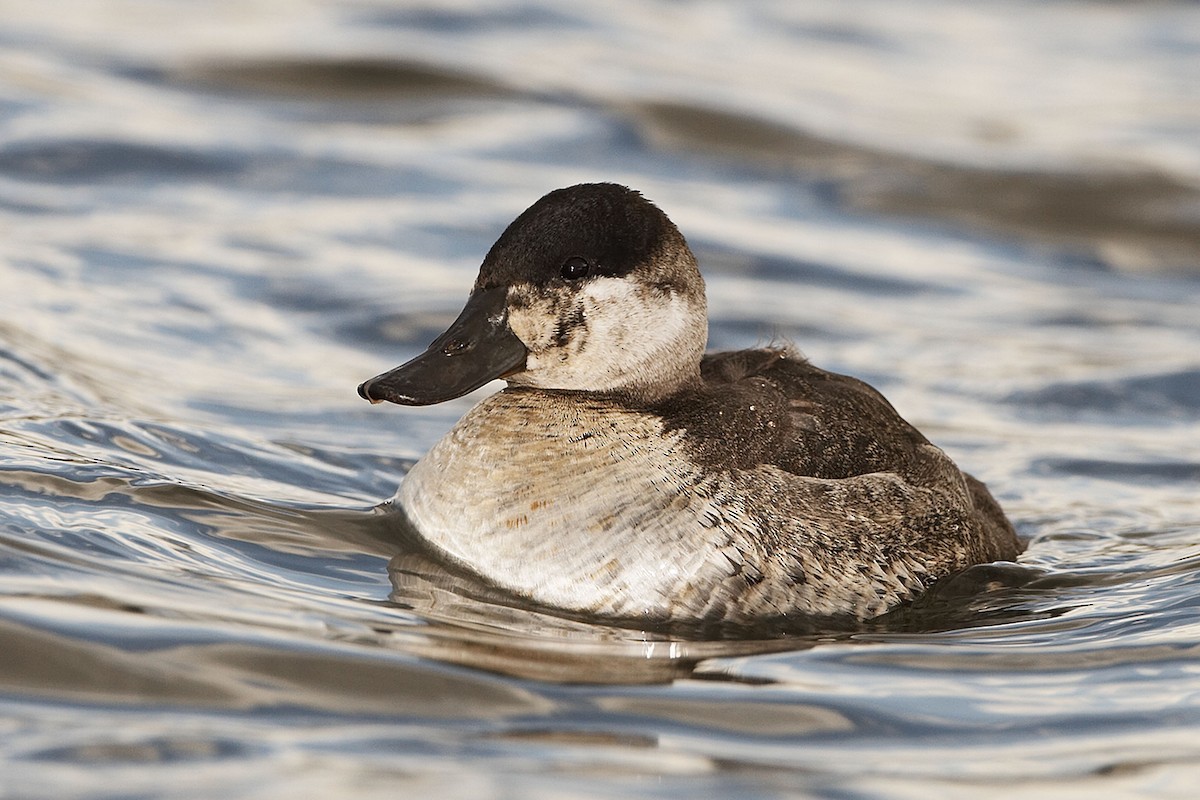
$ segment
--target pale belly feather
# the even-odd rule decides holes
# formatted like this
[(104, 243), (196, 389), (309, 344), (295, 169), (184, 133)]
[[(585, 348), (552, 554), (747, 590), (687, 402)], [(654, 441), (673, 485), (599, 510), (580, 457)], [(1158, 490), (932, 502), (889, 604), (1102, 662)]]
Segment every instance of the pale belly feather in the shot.
[(736, 569), (722, 552), (730, 539), (730, 508), (717, 507), (698, 469), (681, 453), (680, 434), (664, 434), (659, 419), (574, 397), (533, 404), (519, 392), (501, 392), (478, 404), (411, 470), (396, 497), (421, 535), (454, 561), (510, 591), (546, 605), (606, 615), (671, 617), (705, 602), (696, 593), (726, 579)]

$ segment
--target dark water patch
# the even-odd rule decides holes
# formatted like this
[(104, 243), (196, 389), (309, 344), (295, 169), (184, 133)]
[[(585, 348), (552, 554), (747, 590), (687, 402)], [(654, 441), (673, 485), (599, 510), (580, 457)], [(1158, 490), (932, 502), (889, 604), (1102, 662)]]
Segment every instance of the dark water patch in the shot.
[[(0, 340), (0, 387), (5, 395), (19, 386), (30, 390), (54, 382), (56, 378), (55, 372), (47, 365), (41, 363), (23, 353), (23, 349), (12, 347)], [(0, 393), (0, 404), (4, 396)]]
[(1097, 253), (1086, 249), (1080, 249), (1064, 246), (1046, 253), (1045, 259), (1062, 268), (1064, 272), (1075, 272), (1102, 273), (1111, 271), (1111, 264)]
[(304, 254), (302, 250), (282, 244), (278, 241), (273, 241), (249, 235), (239, 233), (228, 236), (225, 241), (228, 246), (236, 249), (256, 252), (274, 258), (294, 260), (300, 259)]
[[(210, 277), (225, 280), (237, 280), (241, 276), (231, 276), (229, 271), (221, 265), (197, 260), (171, 260), (147, 256), (134, 250), (115, 249), (106, 247), (84, 246), (70, 251), (88, 266), (87, 277), (91, 282), (125, 284), (132, 280), (145, 281), (157, 280), (169, 285), (173, 278), (184, 275)], [(179, 292), (174, 292), (167, 300), (169, 306), (191, 311), (205, 310), (202, 306)], [(248, 280), (261, 281), (260, 277), (256, 276)]]
[[(1155, 687), (1156, 679), (1185, 680), (1200, 649), (1192, 645), (1112, 646), (1114, 630), (1094, 630), (1079, 619), (1060, 619), (1011, 626), (1011, 647), (891, 647), (877, 650), (861, 648), (839, 660), (840, 664), (915, 672), (923, 675), (1013, 672), (1028, 679), (1039, 674), (1077, 675), (1085, 670), (1092, 680), (1111, 683), (1113, 692), (1131, 693), (1134, 698), (1138, 686)], [(1107, 721), (1119, 724), (1152, 725), (1162, 722), (1164, 711), (1183, 719), (1200, 720), (1200, 714), (1193, 708), (1164, 708), (1163, 698), (1148, 699), (1142, 709), (1133, 701), (1127, 713), (1109, 717)], [(1022, 634), (1041, 638), (1041, 647), (1031, 651), (1016, 645)], [(1080, 721), (1068, 715), (1055, 724), (1065, 733), (1077, 727)], [(1073, 640), (1070, 648), (1053, 649), (1053, 639), (1069, 637)], [(955, 634), (937, 636), (944, 644), (958, 638)], [(1104, 715), (1088, 720), (1088, 727), (1106, 721)], [(943, 721), (952, 724), (963, 720), (956, 718)], [(1014, 725), (1026, 724), (1014, 718)]]
[(266, 749), (251, 747), (248, 742), (225, 739), (198, 738), (186, 736), (154, 736), (121, 742), (107, 741), (53, 746), (31, 752), (25, 757), (32, 761), (59, 762), (99, 767), (118, 764), (167, 764), (245, 758)]
[[(213, 644), (185, 644), (189, 626), (180, 623), (173, 637), (166, 633), (157, 646), (130, 651), (116, 645), (76, 638), (52, 623), (42, 630), (0, 618), (4, 640), (18, 647), (0, 666), (0, 676), (9, 694), (44, 694), (91, 703), (230, 709), (298, 709), (386, 718), (411, 715), (437, 719), (475, 719), (547, 712), (549, 703), (522, 689), (480, 674), (472, 675), (441, 667), (423, 665), (399, 654), (332, 645), (255, 642), (227, 630), (223, 636), (212, 630)], [(121, 616), (114, 614), (110, 622), (119, 626)]]
[[(41, 108), (40, 104), (32, 101), (20, 101), (0, 96), (0, 120), (7, 120), (16, 119), (23, 116), (36, 114)], [(6, 83), (3, 66), (0, 66), (0, 85)], [(1, 42), (0, 47), (4, 47)]]
[[(1092, 171), (1075, 173), (1025, 170), (1008, 172), (931, 163), (920, 169), (910, 169), (905, 181), (879, 182), (856, 194), (854, 201), (859, 206), (895, 214), (925, 215), (967, 223), (1015, 235), (1038, 235), (1092, 248), (1091, 264), (1105, 263), (1115, 267), (1153, 267), (1193, 272), (1200, 269), (1200, 191), (1171, 177), (1151, 172)], [(1129, 255), (1112, 256), (1112, 247), (1123, 248)]]
[(582, 26), (582, 22), (560, 10), (529, 4), (515, 4), (507, 7), (460, 9), (446, 9), (424, 8), (351, 11), (349, 15), (355, 21), (368, 27), (418, 28), (440, 33), (465, 33), (486, 32), (495, 35), (507, 29), (514, 29), (521, 32)]
[(439, 196), (452, 195), (464, 187), (459, 180), (433, 174), (423, 169), (298, 155), (276, 153), (253, 159), (237, 177), (237, 185), (253, 191), (299, 193), (312, 196), (335, 197), (379, 197), (390, 198), (401, 194)]
[(871, 634), (897, 633), (912, 634), (961, 630), (1059, 617), (1074, 606), (1062, 602), (1038, 583), (1048, 574), (1045, 570), (1009, 563), (975, 565), (939, 582), (914, 601), (870, 622), (866, 627)]
[(790, 32), (802, 41), (809, 40), (850, 46), (863, 50), (896, 54), (904, 52), (907, 48), (899, 41), (878, 31), (873, 31), (864, 26), (847, 21), (829, 21), (798, 23), (776, 20), (773, 22), (782, 30)]
[(1142, 463), (1096, 459), (1060, 458), (1044, 458), (1033, 461), (1029, 468), (1033, 474), (1071, 475), (1119, 482), (1157, 486), (1167, 483), (1184, 483), (1200, 486), (1200, 463), (1182, 461)]
[(355, 287), (355, 291), (346, 291), (346, 284), (316, 283), (319, 278), (306, 275), (267, 276), (253, 286), (242, 284), (242, 288), (250, 291), (247, 297), (261, 302), (268, 307), (289, 313), (336, 317), (362, 310), (363, 305), (372, 303), (372, 299), (364, 297), (372, 287)]
[(113, 140), (62, 140), (37, 143), (19, 143), (0, 150), (0, 174), (42, 183), (77, 184), (165, 183), (183, 180), (236, 186), (253, 191), (300, 193), (319, 196), (393, 196), (400, 192), (441, 195), (460, 190), (461, 182), (431, 174), (423, 170), (275, 152), (254, 155), (233, 151), (196, 150)]
[(47, 204), (38, 204), (24, 200), (11, 200), (0, 197), (0, 210), (14, 214), (30, 216), (43, 216), (61, 213), (63, 209), (58, 206)]
[(1167, 329), (1175, 327), (1167, 321), (1157, 318), (1148, 318), (1106, 307), (1094, 307), (1071, 309), (1047, 315), (1031, 315), (1030, 320), (1034, 325), (1049, 327), (1074, 328), (1084, 331), (1096, 331), (1126, 328), (1133, 326), (1144, 328), (1160, 328)]
[(93, 642), (70, 639), (56, 632), (19, 623), (0, 616), (0, 632), (6, 644), (6, 656), (0, 663), (0, 677), (6, 694), (48, 694), (65, 699), (144, 704), (154, 704), (166, 699), (189, 705), (227, 705), (235, 703), (235, 696), (225, 687), (197, 675), (194, 670), (164, 671), (160, 665), (140, 654), (123, 652), (115, 647)]
[(357, 246), (385, 247), (407, 254), (419, 255), (430, 261), (439, 262), (448, 269), (452, 262), (466, 262), (463, 267), (469, 271), (469, 277), (464, 273), (462, 284), (464, 301), (480, 263), (490, 247), (504, 229), (504, 224), (455, 224), (454, 219), (447, 217), (443, 224), (433, 224), (389, 227), (383, 226), (369, 230), (348, 231), (336, 235), (336, 241)]
[[(172, 259), (161, 257), (148, 257), (137, 251), (90, 246), (77, 248), (73, 252), (88, 268), (86, 273), (90, 283), (125, 285), (132, 281), (163, 286), (163, 295), (156, 301), (165, 309), (200, 313), (181, 321), (177, 315), (165, 314), (158, 317), (153, 330), (172, 334), (182, 340), (194, 340), (201, 333), (209, 345), (222, 341), (234, 341), (246, 332), (232, 329), (211, 313), (211, 296), (177, 286), (177, 279), (183, 276), (192, 279), (202, 277), (226, 288), (236, 296), (274, 308), (282, 308), (289, 312), (310, 312), (314, 314), (355, 311), (372, 301), (343, 291), (343, 285), (322, 281), (319, 277), (306, 274), (277, 275), (268, 270), (235, 271), (213, 261)], [(278, 263), (281, 252), (271, 252), (271, 262)]]
[(1057, 383), (1037, 389), (1015, 392), (1004, 398), (1004, 402), (1044, 414), (1055, 416), (1084, 413), (1091, 414), (1117, 414), (1150, 420), (1193, 419), (1200, 416), (1200, 370), (1185, 370), (1176, 372), (1116, 379)]
[(245, 169), (249, 159), (230, 154), (216, 155), (179, 148), (105, 140), (62, 140), (36, 143), (17, 143), (0, 150), (0, 174), (41, 182), (81, 183), (118, 180), (136, 177), (163, 181), (199, 177), (219, 178), (238, 173)]
[(367, 316), (349, 320), (336, 326), (333, 331), (342, 340), (370, 350), (371, 352), (392, 353), (398, 352), (397, 345), (422, 350), (449, 327), (461, 309), (454, 308), (443, 311), (425, 311), (409, 313), (373, 313)]
[(667, 102), (651, 102), (622, 107), (650, 142), (665, 148), (691, 150), (753, 161), (768, 161), (773, 164), (833, 171), (862, 170), (866, 156), (852, 145), (809, 134), (789, 126), (759, 118), (705, 107)]
[(513, 96), (514, 90), (498, 81), (439, 65), (403, 59), (361, 57), (320, 59), (288, 58), (200, 63), (169, 69), (143, 68), (126, 70), (128, 75), (145, 81), (194, 90), (246, 93), (282, 98), (333, 101), (391, 100)]
[(607, 697), (602, 701), (606, 710), (618, 716), (618, 721), (642, 728), (653, 719), (653, 726), (737, 737), (792, 739), (820, 734), (833, 734), (869, 730), (872, 720), (863, 719), (845, 709), (836, 709), (818, 703), (782, 702), (777, 698), (747, 698), (715, 700), (686, 695), (671, 697)]
[[(664, 159), (663, 154), (646, 147), (644, 139), (627, 118), (589, 97), (562, 91), (543, 91), (528, 94), (519, 107), (530, 113), (544, 108), (559, 116), (572, 115), (576, 122), (565, 134), (554, 131), (545, 136), (535, 126), (531, 135), (490, 144), (479, 152), (511, 163), (526, 165), (538, 170), (551, 166), (565, 168), (576, 175), (581, 168), (588, 171), (583, 180), (611, 180), (616, 176), (633, 172), (670, 181), (679, 180), (688, 166), (676, 159)], [(727, 176), (731, 180), (744, 179), (744, 174), (730, 169)], [(537, 190), (543, 192), (558, 187), (544, 183)], [(502, 224), (492, 236), (492, 241), (504, 229)], [(513, 208), (514, 215), (522, 209)]]
[(459, 181), (433, 175), (421, 169), (289, 155), (262, 158), (257, 160), (239, 176), (238, 185), (254, 191), (300, 193), (313, 196), (361, 198), (366, 197), (390, 198), (403, 193), (438, 195), (443, 192), (450, 193), (461, 189)]
[[(825, 184), (837, 204), (886, 214), (927, 217), (980, 227), (1007, 235), (1034, 236), (1086, 251), (1090, 263), (1114, 266), (1145, 266), (1193, 271), (1200, 269), (1200, 190), (1165, 174), (1127, 170), (1060, 171), (1006, 170), (930, 161), (855, 143), (829, 139), (776, 122), (716, 109), (677, 103), (658, 102), (621, 106), (652, 144), (663, 148), (708, 153), (770, 168), (792, 170), (797, 176), (822, 177), (833, 181)], [(1114, 245), (1122, 250), (1124, 262), (1113, 264)]]
[(857, 273), (827, 265), (800, 259), (735, 251), (710, 243), (700, 241), (692, 244), (698, 260), (706, 274), (720, 274), (803, 285), (811, 285), (881, 296), (911, 296), (924, 293), (952, 293), (953, 289), (944, 285), (929, 284), (896, 276), (886, 276)]

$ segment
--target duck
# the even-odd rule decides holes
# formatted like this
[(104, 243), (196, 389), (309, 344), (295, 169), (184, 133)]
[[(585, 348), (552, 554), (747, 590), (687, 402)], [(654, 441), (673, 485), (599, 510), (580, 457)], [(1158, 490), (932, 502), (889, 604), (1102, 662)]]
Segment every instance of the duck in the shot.
[(392, 501), (433, 554), (514, 600), (580, 617), (667, 623), (752, 623), (759, 620), (869, 620), (912, 601), (934, 584), (975, 564), (1015, 560), (1023, 545), (990, 491), (900, 416), (884, 396), (863, 381), (815, 367), (790, 345), (705, 354), (708, 332), (705, 284), (690, 246), (666, 213), (636, 190), (613, 183), (588, 183), (550, 191), (517, 217), (487, 252), (462, 313), (420, 356), (360, 384), (358, 394), (370, 402), (422, 406), (456, 399), (498, 378), (508, 384), (471, 408), (406, 474)]

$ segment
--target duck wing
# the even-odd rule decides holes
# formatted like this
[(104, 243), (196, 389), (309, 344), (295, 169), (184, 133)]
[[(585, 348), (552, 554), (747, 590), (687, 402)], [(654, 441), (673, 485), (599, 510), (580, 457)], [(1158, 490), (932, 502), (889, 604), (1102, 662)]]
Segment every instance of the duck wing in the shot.
[(695, 456), (708, 467), (744, 471), (774, 466), (783, 495), (770, 504), (779, 517), (768, 525), (840, 531), (850, 548), (874, 550), (882, 563), (916, 551), (938, 576), (974, 563), (1015, 558), (1022, 548), (1000, 506), (981, 482), (960, 470), (948, 456), (899, 415), (882, 394), (858, 379), (820, 369), (790, 349), (774, 348), (710, 354), (701, 363), (703, 386), (663, 418), (672, 426), (687, 429)]

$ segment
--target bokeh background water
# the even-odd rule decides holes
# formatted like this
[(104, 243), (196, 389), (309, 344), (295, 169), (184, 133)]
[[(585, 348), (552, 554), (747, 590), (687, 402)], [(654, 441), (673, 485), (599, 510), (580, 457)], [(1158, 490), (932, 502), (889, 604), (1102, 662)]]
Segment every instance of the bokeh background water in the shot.
[[(1187, 797), (1200, 785), (1200, 5), (1181, 2), (546, 2), (0, 1), (0, 797), (879, 797)], [(555, 619), (489, 602), (402, 568), (407, 535), (370, 510), (475, 399), (424, 409), (369, 407), (354, 394), (356, 383), (415, 354), (459, 309), (484, 251), (513, 216), (546, 191), (583, 180), (617, 180), (644, 190), (688, 234), (708, 279), (714, 349), (789, 338), (820, 365), (869, 379), (913, 422), (992, 487), (1030, 545), (1020, 567), (985, 571), (945, 588), (898, 622), (844, 636), (710, 643)]]

